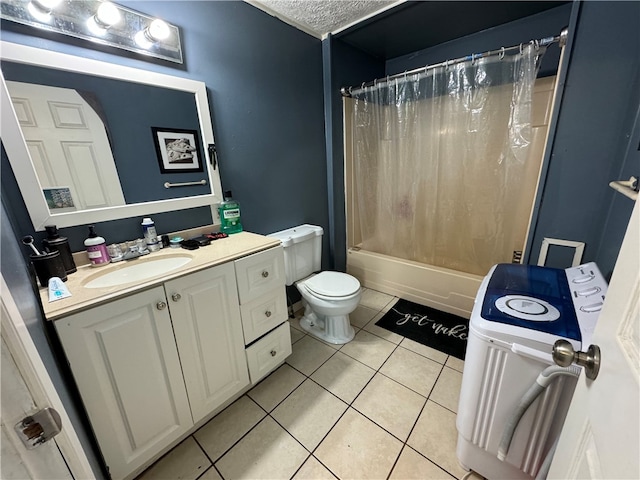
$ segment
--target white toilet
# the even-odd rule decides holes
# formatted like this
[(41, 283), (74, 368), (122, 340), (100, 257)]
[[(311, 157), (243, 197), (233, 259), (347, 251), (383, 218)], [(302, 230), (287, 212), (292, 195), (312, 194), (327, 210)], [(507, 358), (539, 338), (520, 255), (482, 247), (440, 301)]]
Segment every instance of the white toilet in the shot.
[(321, 256), (323, 228), (306, 224), (268, 235), (280, 239), (284, 249), (286, 280), (287, 285), (295, 284), (302, 296), (305, 309), (304, 317), (300, 321), (301, 327), (310, 334), (332, 344), (343, 344), (352, 340), (355, 334), (349, 320), (349, 314), (355, 310), (362, 296), (360, 282), (354, 277), (345, 273), (330, 271), (317, 273), (321, 267)]

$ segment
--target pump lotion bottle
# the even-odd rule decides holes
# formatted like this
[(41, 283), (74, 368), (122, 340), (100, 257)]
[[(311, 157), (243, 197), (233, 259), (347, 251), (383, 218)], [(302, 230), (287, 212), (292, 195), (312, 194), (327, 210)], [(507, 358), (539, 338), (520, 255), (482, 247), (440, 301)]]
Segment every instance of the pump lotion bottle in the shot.
[(102, 266), (110, 263), (110, 257), (107, 250), (105, 239), (95, 233), (95, 228), (92, 224), (89, 228), (89, 236), (84, 242), (88, 256), (92, 266)]

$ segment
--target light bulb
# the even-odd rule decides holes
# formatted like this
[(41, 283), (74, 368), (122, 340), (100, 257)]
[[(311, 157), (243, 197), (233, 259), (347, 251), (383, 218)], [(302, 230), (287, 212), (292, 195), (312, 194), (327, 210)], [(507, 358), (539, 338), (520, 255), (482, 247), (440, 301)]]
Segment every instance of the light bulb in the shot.
[(170, 29), (167, 23), (160, 19), (154, 19), (146, 30), (146, 34), (151, 41), (159, 41), (167, 39), (170, 35)]
[(99, 7), (96, 13), (95, 18), (99, 25), (103, 25), (108, 28), (118, 23), (121, 19), (121, 15), (119, 10), (113, 3), (109, 2), (102, 2)]

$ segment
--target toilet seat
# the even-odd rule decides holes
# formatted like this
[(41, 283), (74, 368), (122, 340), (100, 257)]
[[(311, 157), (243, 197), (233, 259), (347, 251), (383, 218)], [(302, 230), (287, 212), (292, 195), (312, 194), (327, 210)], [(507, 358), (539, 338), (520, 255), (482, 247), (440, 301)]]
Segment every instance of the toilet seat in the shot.
[(324, 271), (304, 281), (304, 285), (310, 294), (321, 299), (328, 300), (337, 300), (353, 296), (359, 292), (361, 286), (358, 280), (352, 276), (342, 272)]

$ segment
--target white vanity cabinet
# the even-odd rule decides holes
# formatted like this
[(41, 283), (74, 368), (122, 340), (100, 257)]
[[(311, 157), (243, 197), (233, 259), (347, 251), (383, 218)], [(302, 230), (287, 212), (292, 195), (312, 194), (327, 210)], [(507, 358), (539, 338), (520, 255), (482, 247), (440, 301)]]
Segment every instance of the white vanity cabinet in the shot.
[(159, 283), (151, 288), (57, 319), (55, 325), (112, 479), (132, 478), (162, 453), (200, 425), (215, 411), (270, 372), (292, 352), (286, 302), (283, 252), (280, 246)]
[(193, 423), (171, 320), (162, 285), (58, 320), (55, 325), (112, 479), (123, 478), (144, 464), (187, 432)]

